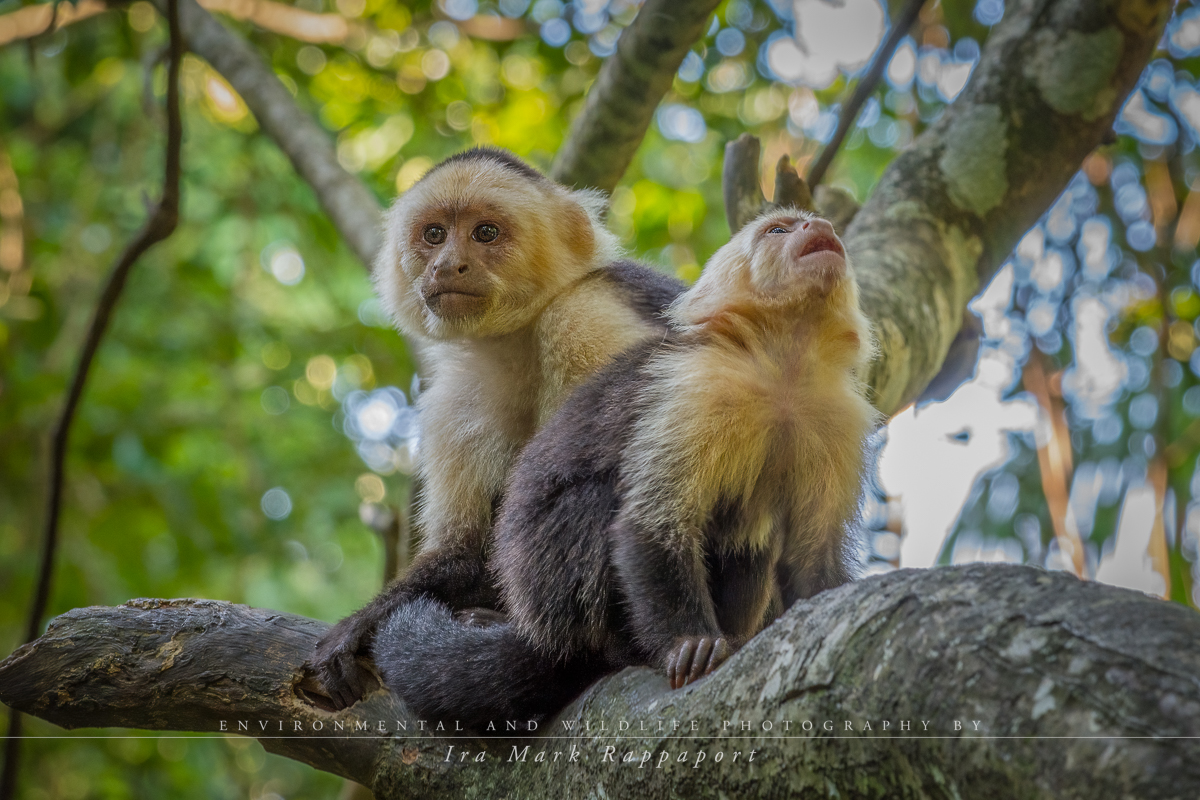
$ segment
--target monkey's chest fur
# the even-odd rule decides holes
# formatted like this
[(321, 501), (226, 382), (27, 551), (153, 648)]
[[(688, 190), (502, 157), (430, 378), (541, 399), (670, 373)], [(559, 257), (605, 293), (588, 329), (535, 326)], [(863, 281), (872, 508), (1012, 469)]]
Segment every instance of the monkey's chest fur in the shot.
[[(646, 371), (661, 376), (642, 392), (645, 405), (624, 453), (621, 485), (626, 491), (627, 506), (646, 518), (660, 520), (663, 529), (705, 536), (713, 550), (771, 547), (773, 537), (781, 537), (785, 552), (803, 550), (806, 538), (840, 535), (844, 526), (856, 513), (860, 491), (864, 441), (874, 416), (846, 362), (816, 347), (785, 342), (775, 347), (745, 347), (721, 344), (683, 348), (651, 358)], [(683, 526), (668, 524), (671, 519), (685, 522)]]

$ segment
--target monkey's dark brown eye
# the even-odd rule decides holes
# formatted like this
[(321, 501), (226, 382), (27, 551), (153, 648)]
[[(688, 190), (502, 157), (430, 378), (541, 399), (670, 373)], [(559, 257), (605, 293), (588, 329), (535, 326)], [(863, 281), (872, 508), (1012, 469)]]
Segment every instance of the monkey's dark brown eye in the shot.
[(781, 226), (777, 225), (766, 231), (771, 234), (780, 233), (787, 233), (787, 229)]
[(497, 226), (489, 223), (485, 223), (476, 227), (472, 234), (472, 238), (481, 243), (488, 243), (493, 241), (499, 236), (499, 230)]
[(437, 245), (443, 243), (446, 238), (446, 231), (443, 227), (436, 225), (431, 225), (424, 228), (423, 237), (426, 242), (430, 244)]

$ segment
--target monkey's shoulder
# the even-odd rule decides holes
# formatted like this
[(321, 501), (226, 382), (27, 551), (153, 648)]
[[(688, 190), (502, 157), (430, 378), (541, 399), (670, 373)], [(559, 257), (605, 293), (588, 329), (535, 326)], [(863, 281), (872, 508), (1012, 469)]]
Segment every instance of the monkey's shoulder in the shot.
[(643, 340), (618, 355), (607, 365), (577, 388), (527, 446), (520, 457), (513, 482), (531, 480), (577, 482), (614, 469), (618, 464), (640, 409), (645, 405), (646, 389), (654, 379), (645, 369), (658, 351), (671, 345), (660, 336)]
[(618, 291), (643, 320), (661, 325), (666, 323), (662, 313), (687, 288), (681, 281), (649, 266), (636, 261), (624, 259), (610, 263), (598, 272), (600, 277)]

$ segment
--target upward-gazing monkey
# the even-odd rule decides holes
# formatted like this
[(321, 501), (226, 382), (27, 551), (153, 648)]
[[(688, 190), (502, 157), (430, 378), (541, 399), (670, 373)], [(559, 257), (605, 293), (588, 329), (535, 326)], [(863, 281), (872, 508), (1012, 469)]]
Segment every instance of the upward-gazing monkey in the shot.
[(428, 386), (417, 402), (422, 427), (418, 469), (423, 485), (417, 513), (425, 543), (407, 573), (359, 611), (335, 625), (318, 643), (313, 664), (337, 708), (357, 702), (366, 688), (366, 673), (358, 658), (369, 655), (378, 625), (405, 601), (426, 596), (456, 609), (471, 607), (495, 608), (499, 599), (484, 565), (494, 508), (499, 504), (508, 472), (520, 449), (576, 386), (636, 342), (665, 332), (664, 309), (684, 288), (680, 282), (634, 262), (620, 260), (619, 242), (599, 221), (605, 198), (599, 192), (570, 190), (550, 180), (508, 152), (480, 147), (442, 161), (396, 201), (385, 217), (385, 240), (372, 273), (376, 289), (401, 332), (419, 346)]
[(484, 729), (488, 722), (554, 713), (592, 677), (627, 664), (661, 667), (676, 689), (707, 674), (793, 602), (850, 580), (855, 562), (853, 539), (861, 493), (865, 440), (878, 421), (861, 380), (873, 343), (843, 246), (828, 222), (795, 209), (768, 213), (747, 225), (709, 261), (698, 283), (671, 305), (669, 335), (639, 343), (578, 390), (528, 445), (515, 467), (496, 524), (493, 564), (510, 622), (486, 627), (464, 626), (434, 601), (420, 600), (398, 609), (375, 656), (386, 682), (420, 713)]

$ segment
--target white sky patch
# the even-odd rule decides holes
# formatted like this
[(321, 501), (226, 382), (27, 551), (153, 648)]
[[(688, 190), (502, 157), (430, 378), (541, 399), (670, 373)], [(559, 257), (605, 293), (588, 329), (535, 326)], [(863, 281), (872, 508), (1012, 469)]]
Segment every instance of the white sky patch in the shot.
[(1168, 26), (1167, 37), (1171, 53), (1177, 57), (1193, 56), (1200, 48), (1200, 9), (1192, 8), (1184, 11), (1176, 16)]
[(1111, 349), (1105, 328), (1111, 313), (1108, 307), (1096, 296), (1075, 299), (1073, 313), (1075, 324), (1074, 346), (1076, 356), (1075, 363), (1064, 372), (1063, 391), (1072, 401), (1076, 411), (1092, 419), (1097, 419), (1104, 415), (1125, 382), (1127, 371), (1126, 363)]
[(283, 247), (276, 250), (271, 256), (269, 262), (269, 269), (273, 276), (282, 284), (291, 286), (300, 282), (305, 272), (305, 267), (303, 259), (295, 249), (290, 247)]
[(1148, 484), (1130, 487), (1122, 504), (1114, 549), (1102, 558), (1097, 569), (1096, 580), (1113, 585), (1138, 590), (1159, 596), (1163, 596), (1166, 586), (1163, 578), (1154, 568), (1148, 552), (1156, 510), (1155, 492)]
[(887, 69), (887, 78), (894, 85), (898, 87), (907, 87), (914, 78), (917, 60), (917, 54), (911, 39), (906, 38), (897, 48), (892, 57)]
[(937, 88), (944, 99), (948, 102), (952, 102), (965, 87), (975, 66), (974, 62), (951, 61), (942, 63), (936, 79)]
[(1200, 133), (1200, 91), (1186, 82), (1181, 81), (1173, 86), (1170, 95), (1170, 104), (1188, 124), (1194, 134)]
[(1014, 280), (1014, 271), (1011, 263), (1006, 263), (989, 284), (986, 290), (969, 304), (971, 309), (982, 317), (985, 338), (1002, 340), (1011, 328), (1007, 313), (1012, 295)]
[(769, 46), (767, 56), (770, 66), (784, 81), (825, 89), (835, 80), (839, 69), (854, 72), (866, 64), (881, 41), (886, 26), (883, 8), (877, 0), (842, 0), (836, 3), (825, 0), (794, 0), (795, 39), (779, 38)]
[(1154, 144), (1167, 144), (1175, 140), (1177, 133), (1176, 124), (1172, 118), (1149, 107), (1144, 92), (1139, 89), (1133, 93), (1120, 113), (1113, 129), (1119, 134), (1131, 135), (1143, 142)]
[[(945, 402), (928, 405), (919, 412), (911, 407), (893, 419), (888, 427), (888, 442), (880, 458), (880, 477), (888, 496), (901, 496), (904, 534), (900, 552), (900, 567), (931, 567), (979, 474), (1004, 462), (1009, 454), (1007, 431), (1033, 430), (1037, 419), (1037, 404), (1025, 395), (1003, 402), (999, 395), (1011, 385), (1015, 367), (1011, 355), (990, 347), (982, 353), (975, 378), (963, 385)], [(970, 439), (964, 443), (952, 437), (966, 430)]]

